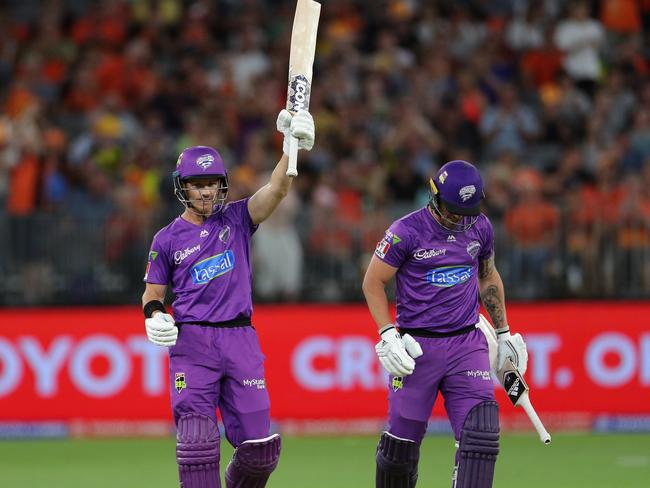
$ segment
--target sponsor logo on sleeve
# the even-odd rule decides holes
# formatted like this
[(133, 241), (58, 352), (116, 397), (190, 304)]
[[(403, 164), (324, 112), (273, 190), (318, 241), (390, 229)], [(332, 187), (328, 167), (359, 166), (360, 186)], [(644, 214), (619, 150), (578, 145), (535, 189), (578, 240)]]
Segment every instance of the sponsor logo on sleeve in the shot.
[(223, 253), (212, 256), (197, 263), (189, 270), (194, 284), (206, 284), (212, 280), (231, 271), (235, 265), (235, 258), (234, 253), (230, 250), (228, 250)]
[(447, 266), (436, 268), (428, 272), (426, 276), (426, 281), (437, 287), (447, 288), (467, 282), (473, 276), (473, 266), (461, 265), (459, 266)]
[(383, 259), (386, 255), (391, 246), (391, 245), (385, 238), (378, 243), (375, 250), (375, 254), (379, 257)]
[(155, 261), (158, 255), (158, 252), (156, 251), (150, 251), (148, 258), (149, 258), (149, 261)]

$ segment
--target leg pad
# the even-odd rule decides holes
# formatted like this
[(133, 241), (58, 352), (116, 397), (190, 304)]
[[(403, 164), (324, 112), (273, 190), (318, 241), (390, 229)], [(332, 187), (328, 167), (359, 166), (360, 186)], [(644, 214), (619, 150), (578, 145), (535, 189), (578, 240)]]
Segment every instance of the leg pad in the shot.
[(468, 414), (462, 429), (459, 447), (458, 465), (455, 473), (454, 488), (491, 488), (494, 475), (494, 469), (499, 449), (499, 428), (498, 405), (495, 401), (486, 401), (476, 405)]
[(180, 418), (177, 425), (177, 445), (176, 452), (181, 488), (220, 488), (219, 468), (220, 448), (220, 439), (218, 427), (211, 418), (196, 414), (187, 414)]
[(245, 441), (236, 449), (226, 471), (226, 486), (229, 488), (261, 488), (265, 487), (269, 477), (276, 468), (278, 463), (281, 449), (281, 439), (278, 433), (265, 439)]
[(376, 488), (414, 488), (416, 484), (418, 476), (419, 444), (414, 441), (407, 439), (402, 439), (394, 436), (387, 432), (384, 432), (381, 437), (377, 448), (376, 461), (377, 466), (376, 471)]

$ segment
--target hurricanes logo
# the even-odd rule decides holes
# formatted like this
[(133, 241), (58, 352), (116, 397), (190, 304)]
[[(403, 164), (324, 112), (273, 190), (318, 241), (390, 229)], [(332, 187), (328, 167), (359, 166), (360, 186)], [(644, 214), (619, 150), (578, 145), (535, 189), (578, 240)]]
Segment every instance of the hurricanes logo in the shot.
[(392, 387), (395, 392), (403, 388), (403, 378), (401, 377), (393, 377), (392, 383)]
[(212, 165), (214, 161), (214, 157), (210, 154), (204, 154), (206, 155), (199, 156), (196, 161), (196, 164), (204, 170), (205, 170)]
[(476, 193), (476, 189), (474, 185), (463, 186), (459, 191), (459, 195), (464, 203), (466, 201), (469, 199)]
[(185, 373), (175, 373), (175, 388), (179, 394), (185, 389), (187, 388), (187, 386), (185, 378)]

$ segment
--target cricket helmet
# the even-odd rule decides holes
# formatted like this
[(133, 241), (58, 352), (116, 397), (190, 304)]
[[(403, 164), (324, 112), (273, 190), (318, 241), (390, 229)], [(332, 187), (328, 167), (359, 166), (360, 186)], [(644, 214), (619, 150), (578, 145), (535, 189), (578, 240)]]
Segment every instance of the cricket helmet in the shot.
[(187, 189), (183, 187), (183, 182), (189, 179), (216, 179), (220, 182), (220, 186), (219, 190), (215, 192), (213, 204), (213, 212), (220, 210), (223, 206), (227, 197), (228, 189), (228, 177), (226, 169), (220, 154), (213, 148), (208, 146), (193, 146), (183, 150), (179, 156), (176, 164), (176, 168), (172, 174), (174, 185), (174, 192), (178, 199), (186, 208), (194, 210), (191, 202), (188, 197)]
[(479, 171), (474, 165), (462, 160), (454, 160), (443, 165), (429, 182), (430, 188), (430, 204), (433, 209), (443, 220), (448, 221), (440, 210), (440, 201), (445, 207), (449, 212), (465, 217), (458, 223), (454, 223), (452, 230), (463, 232), (468, 229), (477, 221), (480, 210), (481, 201), (484, 197), (483, 182)]

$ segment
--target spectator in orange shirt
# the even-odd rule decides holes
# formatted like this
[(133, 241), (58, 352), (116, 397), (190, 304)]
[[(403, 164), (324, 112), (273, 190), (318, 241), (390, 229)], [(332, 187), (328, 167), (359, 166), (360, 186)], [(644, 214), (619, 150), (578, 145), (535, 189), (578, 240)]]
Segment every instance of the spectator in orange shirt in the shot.
[(529, 298), (547, 293), (547, 288), (550, 277), (550, 261), (556, 252), (559, 219), (558, 210), (555, 205), (544, 200), (541, 191), (541, 176), (533, 170), (522, 170), (515, 178), (515, 183), (517, 194), (517, 202), (505, 215), (506, 228), (512, 243), (510, 270), (512, 274), (512, 281), (519, 284), (518, 288), (521, 298)]

